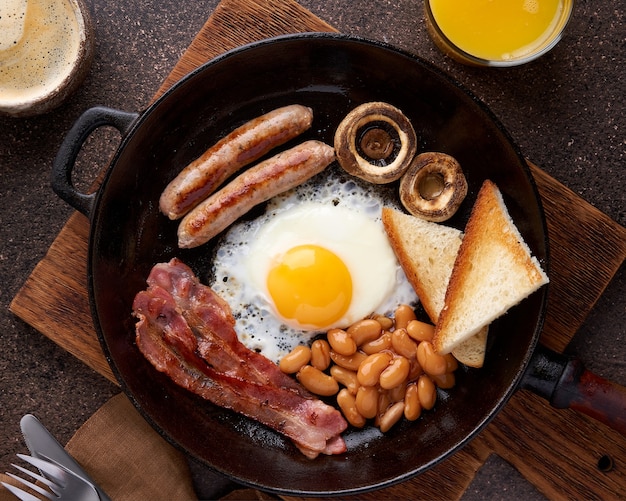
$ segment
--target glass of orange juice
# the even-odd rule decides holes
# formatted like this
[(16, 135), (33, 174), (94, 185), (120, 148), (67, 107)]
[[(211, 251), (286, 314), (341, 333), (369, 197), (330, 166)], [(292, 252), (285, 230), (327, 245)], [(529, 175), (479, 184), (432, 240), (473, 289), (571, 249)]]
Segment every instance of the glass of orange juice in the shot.
[(519, 65), (537, 58), (552, 49), (558, 42), (570, 18), (573, 7), (573, 0), (425, 0), (425, 12), (428, 31), (435, 44), (446, 54), (456, 60), (469, 65), (502, 67)]

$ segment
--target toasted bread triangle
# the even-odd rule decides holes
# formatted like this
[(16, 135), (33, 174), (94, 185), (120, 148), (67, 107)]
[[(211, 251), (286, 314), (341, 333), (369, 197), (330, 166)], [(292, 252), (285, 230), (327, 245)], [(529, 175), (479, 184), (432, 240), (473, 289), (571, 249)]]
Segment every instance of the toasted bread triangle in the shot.
[(464, 237), (457, 256), (447, 289), (443, 308), (436, 326), (433, 342), (436, 351), (442, 354), (448, 353), (527, 297), (549, 281), (538, 260), (534, 257), (510, 216), (498, 187), (487, 179), (481, 188), (466, 227)]
[(438, 223), (434, 223), (390, 208), (383, 208), (382, 215), (383, 225), (392, 248), (409, 281), (415, 290), (426, 312), (433, 323), (437, 322), (440, 312), (444, 305), (446, 289), (463, 235), (461, 231)]
[[(444, 225), (427, 221), (390, 208), (384, 208), (382, 212), (382, 221), (390, 243), (407, 278), (415, 290), (425, 310), (432, 322), (436, 324), (444, 304), (446, 290), (463, 236), (461, 231)], [(456, 348), (453, 354), (461, 363), (473, 367), (482, 367), (484, 360), (488, 327), (485, 327), (481, 332), (467, 340)]]

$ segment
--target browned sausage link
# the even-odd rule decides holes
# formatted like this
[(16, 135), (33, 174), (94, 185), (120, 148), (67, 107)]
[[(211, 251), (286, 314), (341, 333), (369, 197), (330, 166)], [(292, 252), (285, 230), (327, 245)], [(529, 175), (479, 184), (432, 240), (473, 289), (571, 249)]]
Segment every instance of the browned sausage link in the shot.
[(328, 166), (335, 159), (334, 148), (319, 141), (310, 140), (284, 151), (244, 172), (223, 188), (211, 196), (187, 214), (180, 223), (178, 231), (178, 243), (180, 248), (190, 248), (199, 246), (215, 236), (252, 208), (276, 195), (301, 184)]
[(227, 179), (240, 169), (258, 159), (276, 147), (285, 143), (308, 129), (312, 125), (313, 114), (310, 108), (299, 105), (290, 105), (272, 111), (254, 119), (237, 128), (219, 141), (181, 171), (167, 186), (160, 197), (160, 210), (171, 219), (178, 219), (211, 194)]

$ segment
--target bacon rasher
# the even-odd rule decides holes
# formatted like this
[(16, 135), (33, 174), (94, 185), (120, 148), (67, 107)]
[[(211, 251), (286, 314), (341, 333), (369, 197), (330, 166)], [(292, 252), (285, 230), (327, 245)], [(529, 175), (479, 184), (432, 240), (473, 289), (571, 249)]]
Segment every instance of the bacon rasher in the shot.
[(317, 399), (264, 356), (245, 347), (238, 339), (234, 327), (235, 322), (228, 304), (211, 289), (201, 283), (189, 267), (176, 258), (169, 262), (155, 265), (148, 278), (148, 288), (136, 295), (133, 305), (134, 314), (138, 319), (136, 326), (136, 343), (143, 355), (160, 371), (165, 373), (177, 384), (220, 406), (233, 410), (260, 422), (290, 438), (307, 457), (314, 458), (320, 453), (337, 454), (345, 452), (346, 447), (341, 435), (348, 425), (339, 411)]

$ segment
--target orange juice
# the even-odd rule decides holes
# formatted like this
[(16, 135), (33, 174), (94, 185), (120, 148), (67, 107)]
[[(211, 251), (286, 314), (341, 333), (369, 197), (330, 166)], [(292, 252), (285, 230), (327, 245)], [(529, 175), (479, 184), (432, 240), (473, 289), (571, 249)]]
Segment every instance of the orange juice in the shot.
[(440, 29), (449, 41), (465, 52), (480, 59), (500, 61), (512, 60), (530, 55), (552, 37), (562, 17), (564, 0), (430, 0), (430, 8), (435, 21)]

